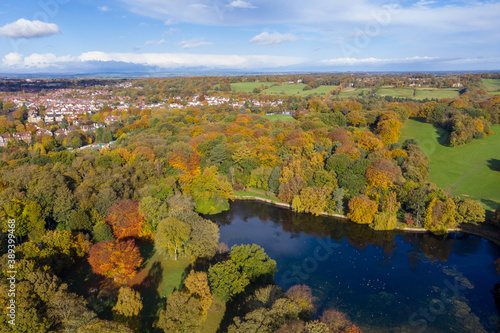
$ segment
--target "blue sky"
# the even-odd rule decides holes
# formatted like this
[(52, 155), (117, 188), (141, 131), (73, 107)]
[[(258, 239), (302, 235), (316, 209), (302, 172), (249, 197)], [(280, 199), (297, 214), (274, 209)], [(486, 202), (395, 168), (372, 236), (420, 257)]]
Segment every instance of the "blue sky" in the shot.
[(211, 71), (356, 71), (399, 70), (429, 71), (436, 70), (500, 70), (500, 1), (448, 1), (308, 0), (103, 0), (3, 0), (0, 4), (0, 73), (79, 73), (105, 71), (128, 71), (163, 72), (199, 69)]

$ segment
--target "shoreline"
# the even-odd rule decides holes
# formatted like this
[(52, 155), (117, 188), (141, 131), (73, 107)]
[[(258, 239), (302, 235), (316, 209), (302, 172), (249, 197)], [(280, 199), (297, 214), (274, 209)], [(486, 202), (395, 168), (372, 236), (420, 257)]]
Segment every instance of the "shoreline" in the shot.
[[(481, 237), (496, 244), (496, 245), (500, 246), (500, 239), (492, 237), (481, 231), (467, 228), (452, 228), (447, 230), (448, 233), (464, 233), (473, 235)], [(273, 205), (279, 207), (283, 208), (292, 209), (290, 204), (279, 202), (259, 197), (251, 196), (234, 196), (234, 200), (253, 200)], [(412, 233), (426, 233), (431, 231), (425, 228), (414, 228), (405, 227), (401, 228), (396, 228), (392, 230)], [(329, 216), (348, 221), (352, 222), (346, 215), (327, 213), (328, 212), (323, 212), (319, 215), (324, 216)]]

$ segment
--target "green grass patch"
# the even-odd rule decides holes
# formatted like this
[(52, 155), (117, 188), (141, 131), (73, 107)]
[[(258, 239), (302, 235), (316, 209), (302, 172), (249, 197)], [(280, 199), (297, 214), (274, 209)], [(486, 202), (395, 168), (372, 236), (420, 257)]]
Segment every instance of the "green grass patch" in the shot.
[(224, 303), (221, 302), (214, 297), (212, 304), (207, 313), (207, 318), (201, 327), (201, 332), (206, 333), (216, 333), (218, 330), (221, 322), (224, 316), (226, 307)]
[(286, 83), (263, 90), (263, 93), (267, 94), (280, 95), (278, 94), (291, 95), (307, 96), (314, 95), (323, 95), (328, 93), (332, 90), (336, 88), (336, 86), (332, 86), (322, 85), (317, 88), (309, 90), (303, 90), (306, 85), (302, 83), (296, 83), (298, 84), (290, 83)]
[(371, 88), (359, 88), (355, 89), (351, 88), (347, 88), (337, 96), (339, 96), (341, 98), (354, 96), (357, 97), (361, 97), (369, 94), (371, 90)]
[(487, 91), (500, 91), (500, 79), (482, 79), (483, 86), (485, 87)]
[(274, 114), (272, 115), (263, 115), (263, 117), (267, 118), (274, 121), (295, 121), (297, 120), (290, 115)]
[[(440, 128), (414, 119), (410, 119), (403, 124), (401, 142), (409, 138), (415, 138), (424, 152), (429, 156), (430, 176), (432, 182), (445, 189), (449, 189), (453, 195), (457, 195), (463, 198), (467, 197), (480, 202), (487, 209), (500, 209), (500, 135), (495, 134), (480, 140), (475, 140), (461, 147), (447, 147), (448, 133)], [(494, 125), (491, 130), (496, 133), (500, 133), (500, 125)]]
[(459, 94), (457, 89), (447, 89), (415, 88), (380, 88), (376, 94), (380, 96), (389, 96), (393, 97), (415, 99), (419, 100), (428, 99), (455, 98)]
[(250, 197), (257, 197), (267, 199), (272, 201), (279, 202), (278, 198), (276, 197), (267, 196), (265, 190), (253, 188), (247, 188), (246, 190), (242, 191), (234, 191), (233, 195), (237, 196)]
[(232, 83), (230, 84), (231, 88), (232, 91), (241, 92), (252, 93), (254, 89), (260, 86), (265, 87), (270, 87), (274, 84), (276, 84), (276, 82), (241, 82), (237, 83)]

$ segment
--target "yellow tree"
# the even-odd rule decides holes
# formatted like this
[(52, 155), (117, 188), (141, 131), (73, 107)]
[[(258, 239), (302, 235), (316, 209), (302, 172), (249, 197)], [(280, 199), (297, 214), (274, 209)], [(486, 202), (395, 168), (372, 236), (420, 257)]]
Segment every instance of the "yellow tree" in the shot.
[(378, 209), (378, 205), (375, 201), (371, 200), (365, 195), (361, 195), (354, 198), (350, 201), (348, 205), (349, 209), (349, 213), (347, 215), (352, 221), (361, 224), (369, 224), (373, 222), (374, 216)]
[(206, 314), (212, 303), (212, 297), (208, 283), (207, 273), (203, 272), (196, 272), (192, 270), (185, 280), (184, 283), (189, 292), (200, 301), (201, 306), (203, 315), (207, 315)]

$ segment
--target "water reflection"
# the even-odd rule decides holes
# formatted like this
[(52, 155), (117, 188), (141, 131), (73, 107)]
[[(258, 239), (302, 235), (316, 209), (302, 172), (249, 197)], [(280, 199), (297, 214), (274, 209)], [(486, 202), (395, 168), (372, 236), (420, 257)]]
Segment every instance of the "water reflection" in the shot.
[[(328, 217), (317, 217), (301, 214), (257, 202), (239, 201), (232, 203), (230, 211), (210, 217), (221, 226), (221, 240), (229, 245), (255, 243), (263, 246), (268, 254), (277, 261), (279, 271), (275, 277), (276, 283), (284, 289), (301, 282), (312, 287), (322, 306), (318, 314), (324, 309), (333, 308), (348, 313), (352, 320), (366, 332), (496, 332), (498, 320), (497, 304), (500, 304), (496, 284), (499, 280), (493, 261), (500, 256), (499, 249), (487, 241), (476, 236), (463, 234), (441, 236), (395, 232), (377, 232), (367, 227)], [(450, 290), (449, 284), (459, 289), (454, 298), (445, 302), (441, 300), (443, 291)], [(432, 308), (442, 303), (442, 309), (434, 314)], [(430, 316), (422, 312), (430, 311)]]

